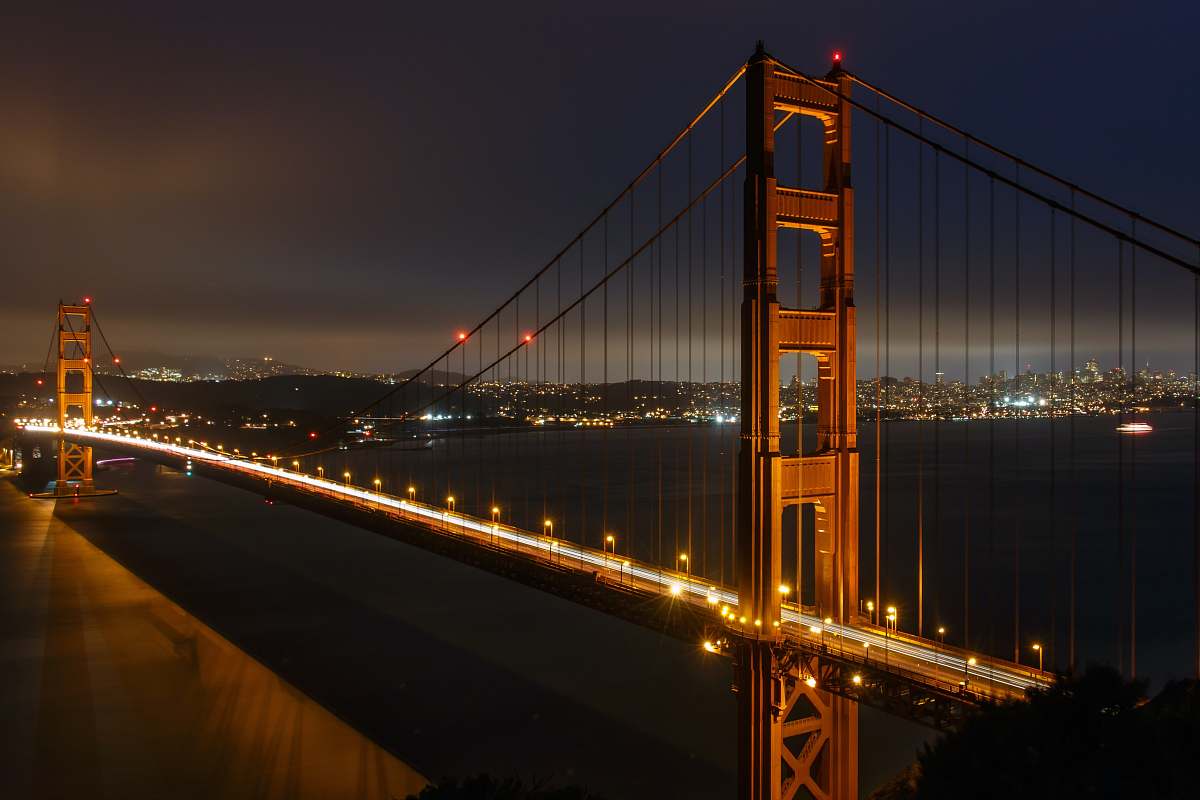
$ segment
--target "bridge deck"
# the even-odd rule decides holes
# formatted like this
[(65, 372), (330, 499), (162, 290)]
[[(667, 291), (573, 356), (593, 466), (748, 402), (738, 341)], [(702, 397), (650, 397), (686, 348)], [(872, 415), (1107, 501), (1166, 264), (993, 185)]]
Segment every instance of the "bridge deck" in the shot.
[[(719, 611), (737, 608), (737, 591), (689, 575), (540, 534), (407, 499), (171, 441), (93, 430), (69, 429), (67, 439), (151, 458), (179, 468), (189, 459), (204, 474), (388, 534), (401, 527), (424, 534), (424, 540), (412, 542), (502, 573), (533, 566), (540, 575), (534, 581), (528, 568), (520, 578), (554, 592), (684, 638), (706, 638), (718, 652), (724, 639), (748, 630), (751, 623), (727, 622)], [(804, 671), (831, 690), (873, 705), (895, 705), (897, 681), (906, 686), (904, 703), (943, 708), (934, 714), (916, 714), (920, 721), (941, 727), (954, 721), (942, 711), (947, 706), (1023, 697), (1026, 690), (1049, 685), (1052, 674), (869, 624), (826, 624), (805, 609), (785, 603), (779, 637), (781, 647), (794, 651)], [(57, 427), (29, 425), (28, 432), (59, 435)]]

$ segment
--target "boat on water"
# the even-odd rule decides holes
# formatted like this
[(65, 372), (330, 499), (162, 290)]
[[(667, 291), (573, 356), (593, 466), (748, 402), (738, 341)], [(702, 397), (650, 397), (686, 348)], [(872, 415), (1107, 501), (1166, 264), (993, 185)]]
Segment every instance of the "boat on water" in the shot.
[(1126, 422), (1116, 427), (1115, 431), (1128, 434), (1134, 434), (1147, 433), (1153, 430), (1152, 426), (1148, 423), (1144, 422)]

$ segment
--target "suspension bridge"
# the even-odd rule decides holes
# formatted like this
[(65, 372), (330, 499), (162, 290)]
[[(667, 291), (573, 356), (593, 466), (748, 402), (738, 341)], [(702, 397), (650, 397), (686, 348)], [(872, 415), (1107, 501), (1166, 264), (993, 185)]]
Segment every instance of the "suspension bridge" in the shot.
[[(859, 703), (945, 730), (985, 703), (1023, 697), (1088, 658), (1108, 660), (1137, 675), (1138, 507), (1169, 504), (1192, 523), (1191, 550), (1176, 554), (1199, 587), (1197, 374), (1200, 370), (1200, 242), (986, 142), (834, 63), (820, 78), (787, 65), (760, 47), (607, 207), (520, 287), (415, 374), (388, 386), (377, 400), (271, 454), (245, 453), (160, 424), (114, 426), (93, 418), (93, 385), (126, 377), (89, 300), (60, 306), (51, 348), (57, 350), (57, 420), (28, 423), (24, 434), (58, 439), (58, 477), (46, 495), (58, 498), (93, 495), (92, 449), (142, 458), (260, 493), (501, 574), (692, 643), (732, 660), (737, 705), (740, 798), (857, 798)], [(1188, 492), (1150, 495), (1134, 430), (1151, 411), (1172, 411), (1190, 424)], [(1079, 431), (1099, 416), (1115, 471), (1100, 471)], [(1191, 370), (1160, 377), (1138, 368), (1139, 359), (1167, 360), (1181, 352)], [(1077, 369), (1085, 354), (1115, 365), (1105, 373)], [(1190, 622), (1200, 670), (1200, 601)], [(415, 437), (432, 444), (418, 449), (396, 446)]]

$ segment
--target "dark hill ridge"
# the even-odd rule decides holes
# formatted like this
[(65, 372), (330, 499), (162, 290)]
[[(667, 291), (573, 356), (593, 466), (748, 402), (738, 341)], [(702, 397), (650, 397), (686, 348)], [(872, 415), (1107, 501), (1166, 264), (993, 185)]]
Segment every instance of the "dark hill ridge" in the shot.
[[(99, 377), (94, 388), (96, 397), (137, 404), (142, 397), (147, 404), (159, 405), (165, 409), (209, 413), (232, 408), (291, 410), (326, 416), (335, 416), (351, 413), (376, 400), (393, 386), (376, 380), (325, 375), (310, 376), (288, 375), (249, 380), (169, 382), (133, 380), (110, 376)], [(36, 386), (38, 374), (26, 374), (0, 376), (0, 404), (11, 408), (22, 395), (47, 397), (53, 392), (54, 374), (43, 375), (44, 385)], [(429, 392), (426, 388), (424, 394), (427, 399)]]

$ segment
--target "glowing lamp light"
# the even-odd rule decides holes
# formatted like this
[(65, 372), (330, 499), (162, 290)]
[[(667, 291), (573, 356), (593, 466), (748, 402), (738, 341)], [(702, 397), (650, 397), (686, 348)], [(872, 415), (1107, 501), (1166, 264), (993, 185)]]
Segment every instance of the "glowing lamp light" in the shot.
[(523, 340), (527, 343), (531, 342), (533, 338), (532, 334), (525, 334)]
[(113, 359), (113, 363), (116, 364), (120, 364), (121, 362), (120, 357), (118, 356), (114, 356)]
[(832, 55), (832, 59), (835, 64), (841, 63), (843, 56), (841, 50), (835, 50)]
[(466, 341), (468, 337), (467, 332), (459, 332), (457, 335), (457, 340), (460, 342)]
[(44, 380), (40, 378), (36, 380), (36, 384), (40, 386), (44, 384)]
[(86, 296), (82, 299), (84, 304), (89, 304), (92, 302), (92, 298), (90, 296)]
[(316, 439), (318, 434), (314, 431), (309, 433), (309, 438), (314, 440)]

